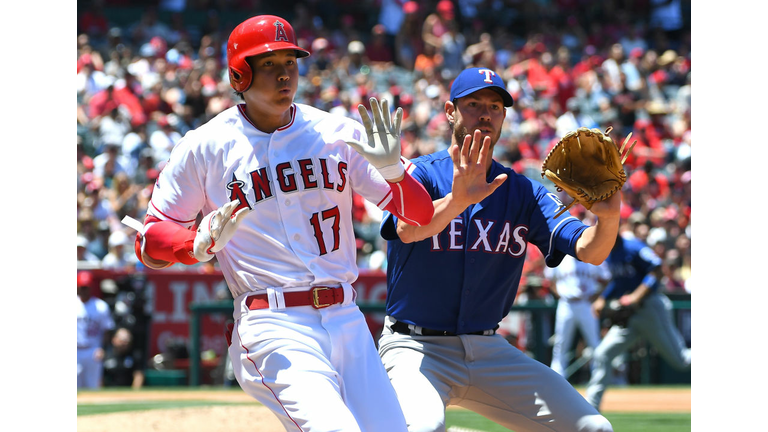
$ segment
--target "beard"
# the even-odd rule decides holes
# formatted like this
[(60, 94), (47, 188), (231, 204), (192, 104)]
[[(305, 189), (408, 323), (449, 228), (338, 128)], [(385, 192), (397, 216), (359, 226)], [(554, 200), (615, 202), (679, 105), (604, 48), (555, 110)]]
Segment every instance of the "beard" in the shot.
[[(457, 127), (455, 127), (453, 132), (454, 138), (460, 147), (462, 146), (464, 141), (464, 137), (468, 135), (473, 136), (465, 126), (461, 125), (457, 125)], [(495, 134), (491, 135), (491, 151), (493, 148), (500, 138), (501, 130), (498, 130)], [(476, 128), (483, 129), (485, 125), (478, 125), (478, 127)]]

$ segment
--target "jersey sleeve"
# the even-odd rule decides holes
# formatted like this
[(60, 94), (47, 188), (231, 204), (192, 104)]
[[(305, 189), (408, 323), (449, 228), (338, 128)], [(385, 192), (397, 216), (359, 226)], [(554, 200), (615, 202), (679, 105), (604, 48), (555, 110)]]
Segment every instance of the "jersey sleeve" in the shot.
[(194, 134), (188, 134), (174, 148), (166, 165), (161, 172), (154, 187), (147, 214), (162, 220), (169, 220), (186, 227), (192, 226), (205, 202), (205, 171), (199, 147), (193, 145)]
[(205, 168), (201, 165), (203, 160), (199, 152), (195, 152), (190, 136), (194, 137), (194, 133), (189, 133), (172, 151), (168, 161), (158, 177), (148, 207), (143, 230), (137, 234), (134, 245), (135, 254), (144, 265), (153, 269), (160, 269), (168, 267), (176, 262), (191, 264), (197, 262), (190, 254), (194, 239), (194, 234), (191, 230), (205, 201), (204, 178)]
[(658, 291), (659, 286), (655, 270), (661, 266), (662, 261), (654, 251), (648, 245), (643, 245), (637, 253), (638, 267), (644, 274), (642, 281), (650, 290), (654, 292)]
[(536, 189), (537, 206), (534, 208), (531, 220), (531, 228), (533, 235), (531, 241), (540, 249), (544, 256), (546, 265), (552, 267), (558, 266), (566, 254), (576, 257), (576, 245), (578, 238), (589, 227), (568, 212), (563, 213), (559, 218), (553, 218), (563, 204), (556, 194), (550, 192), (541, 184), (531, 181)]

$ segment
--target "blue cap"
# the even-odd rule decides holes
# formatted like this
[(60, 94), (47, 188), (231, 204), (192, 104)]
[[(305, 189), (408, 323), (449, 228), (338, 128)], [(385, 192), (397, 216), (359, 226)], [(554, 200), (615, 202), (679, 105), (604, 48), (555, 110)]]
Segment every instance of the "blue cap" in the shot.
[(461, 72), (454, 81), (451, 87), (450, 98), (452, 101), (458, 98), (463, 97), (485, 88), (489, 88), (500, 94), (503, 100), (505, 108), (513, 105), (513, 98), (507, 90), (503, 81), (493, 70), (486, 68), (469, 68)]

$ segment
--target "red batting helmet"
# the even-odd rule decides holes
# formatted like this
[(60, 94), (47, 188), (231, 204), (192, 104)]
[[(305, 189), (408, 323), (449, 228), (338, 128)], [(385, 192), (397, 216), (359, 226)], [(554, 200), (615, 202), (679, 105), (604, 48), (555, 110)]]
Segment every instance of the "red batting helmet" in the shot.
[(238, 25), (231, 33), (228, 40), (227, 51), (230, 84), (237, 92), (242, 93), (250, 87), (252, 80), (252, 71), (245, 58), (268, 52), (285, 49), (294, 49), (298, 58), (309, 56), (309, 52), (297, 46), (295, 34), (293, 28), (285, 19), (271, 15), (261, 15), (249, 19)]

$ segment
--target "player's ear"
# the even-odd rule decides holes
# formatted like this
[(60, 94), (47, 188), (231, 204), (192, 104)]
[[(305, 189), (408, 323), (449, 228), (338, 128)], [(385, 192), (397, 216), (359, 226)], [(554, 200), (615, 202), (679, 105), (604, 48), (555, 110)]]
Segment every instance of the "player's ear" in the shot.
[(455, 106), (453, 102), (451, 101), (446, 101), (444, 107), (445, 114), (448, 121), (451, 126), (452, 127), (455, 122)]

